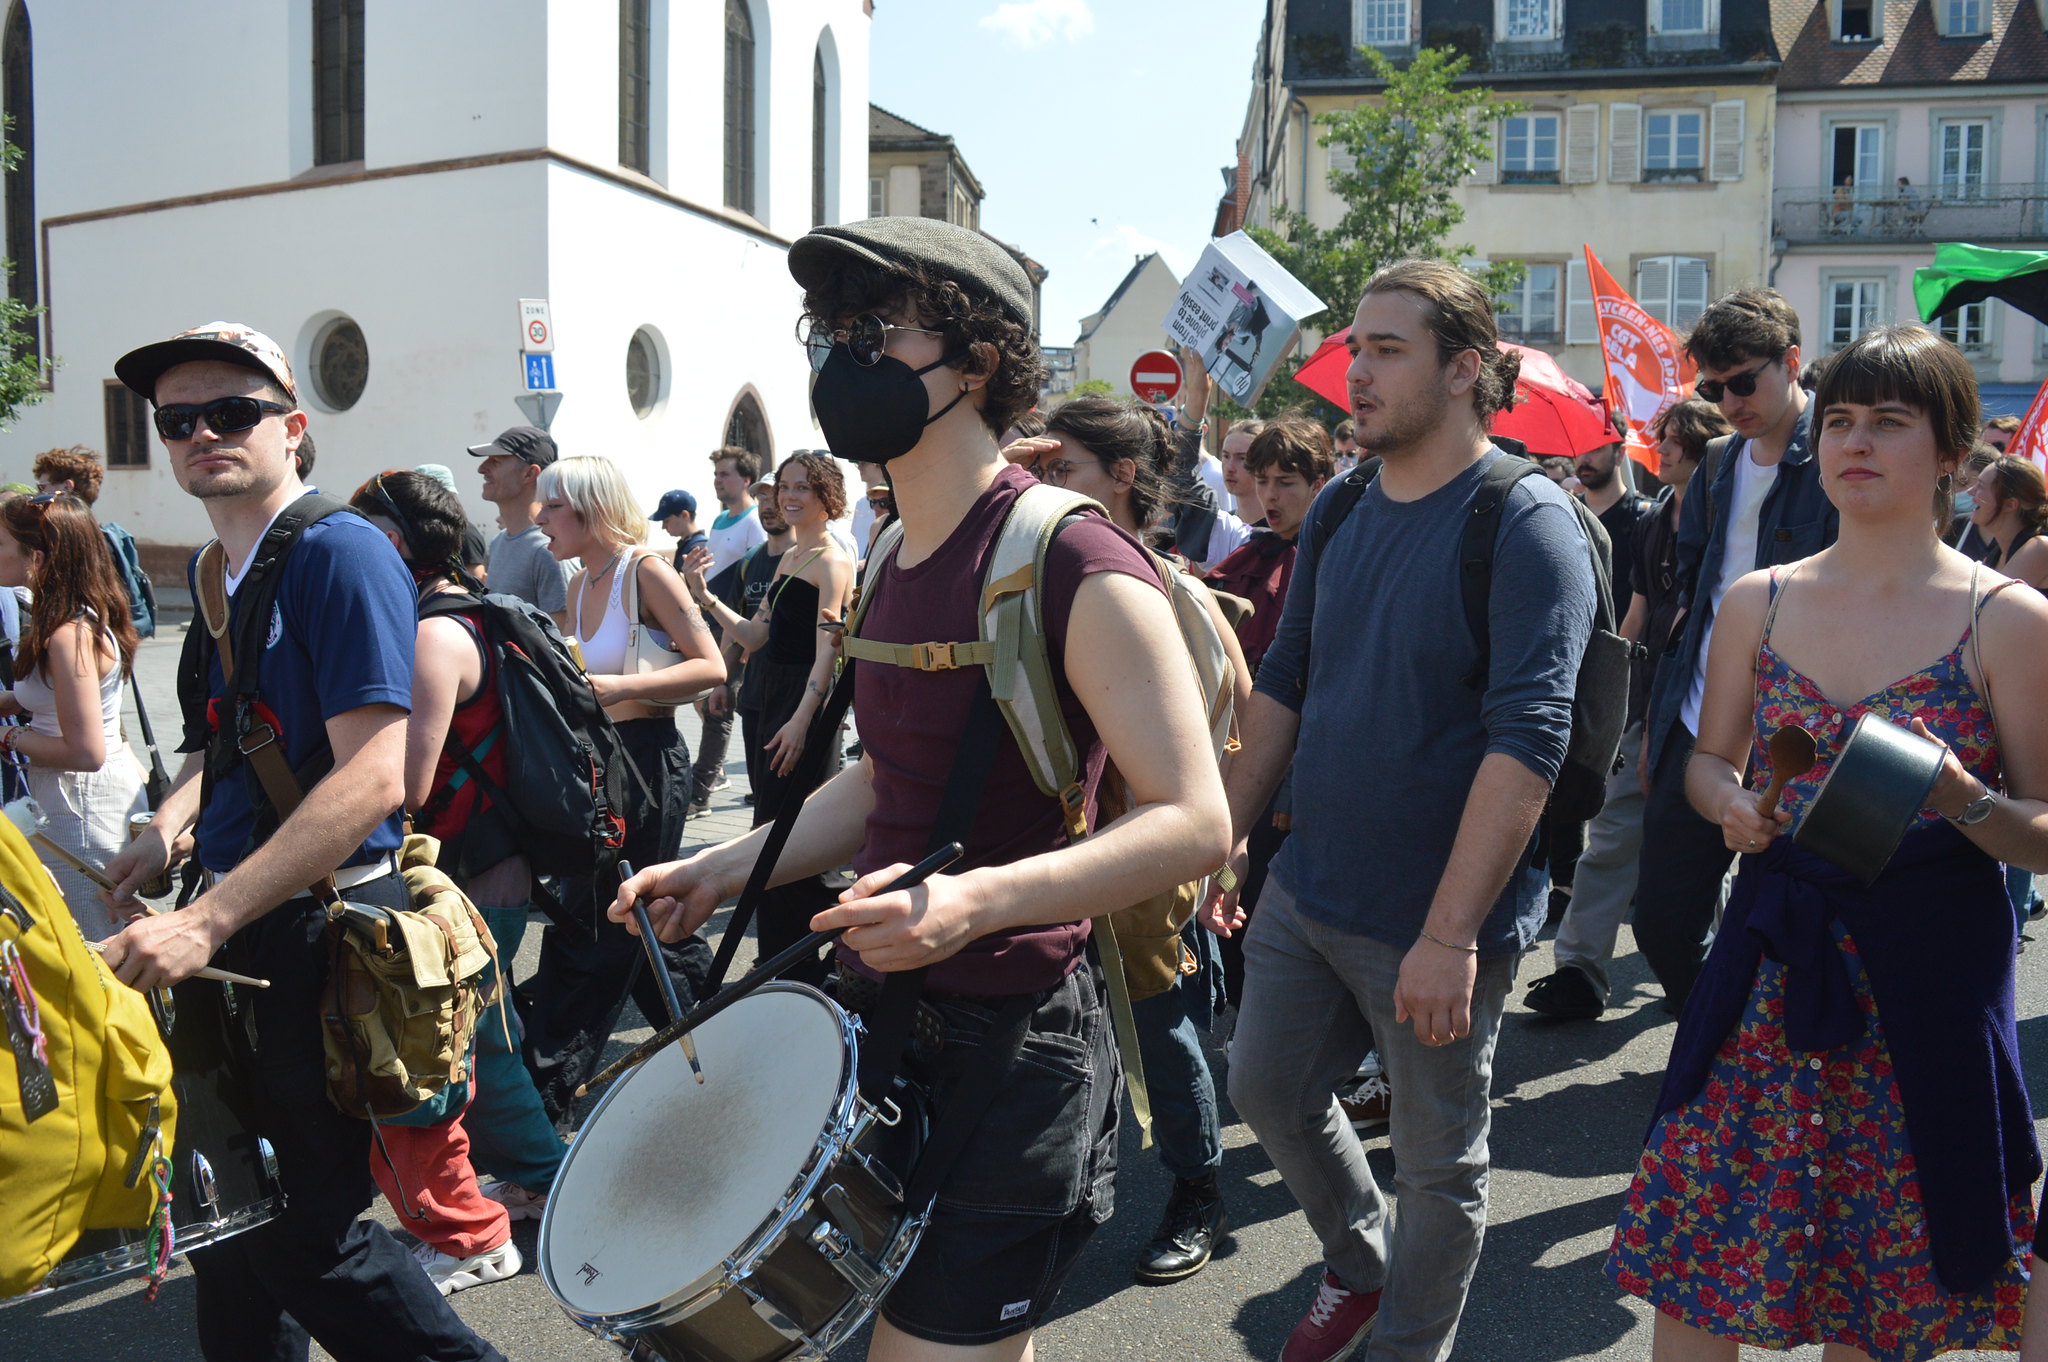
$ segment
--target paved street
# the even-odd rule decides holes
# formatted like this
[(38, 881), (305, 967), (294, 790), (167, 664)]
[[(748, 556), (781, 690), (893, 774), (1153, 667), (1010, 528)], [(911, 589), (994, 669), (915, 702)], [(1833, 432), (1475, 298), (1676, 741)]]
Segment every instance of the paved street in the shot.
[[(1639, 957), (1630, 953), (1617, 969), (1619, 1008), (1598, 1024), (1547, 1025), (1518, 1007), (1507, 1018), (1496, 1065), (1491, 1228), (1455, 1356), (1473, 1362), (1550, 1362), (1554, 1359), (1648, 1357), (1647, 1311), (1608, 1284), (1601, 1267), (1619, 1196), (1633, 1165), (1673, 1027)], [(1045, 1359), (1272, 1359), (1313, 1295), (1318, 1252), (1293, 1201), (1247, 1131), (1228, 1111), (1224, 1179), (1234, 1233), (1230, 1247), (1203, 1274), (1174, 1287), (1132, 1286), (1130, 1264), (1155, 1223), (1168, 1183), (1155, 1158), (1126, 1138), (1116, 1217), (1096, 1236), (1039, 1342)], [(192, 1280), (181, 1267), (155, 1306), (144, 1306), (136, 1283), (38, 1298), (0, 1309), (0, 1358), (12, 1362), (186, 1362), (199, 1356), (191, 1336)], [(554, 1305), (532, 1270), (535, 1225), (518, 1228), (529, 1269), (511, 1281), (473, 1289), (455, 1298), (460, 1313), (512, 1359), (606, 1359), (620, 1354), (577, 1331)], [(2020, 962), (2021, 1039), (2039, 1111), (2048, 1061), (2048, 984), (2040, 950)], [(144, 650), (143, 675), (161, 737), (176, 734), (172, 678), (181, 633), (174, 629)], [(693, 841), (725, 836), (746, 826), (745, 779), (735, 771), (735, 785), (693, 829)], [(1523, 983), (1550, 971), (1547, 941), (1523, 962)], [(1394, 1171), (1383, 1136), (1371, 1142), (1376, 1172), (1390, 1186)], [(647, 1034), (629, 1005), (627, 1043)], [(519, 973), (531, 969), (535, 937), (529, 934)]]

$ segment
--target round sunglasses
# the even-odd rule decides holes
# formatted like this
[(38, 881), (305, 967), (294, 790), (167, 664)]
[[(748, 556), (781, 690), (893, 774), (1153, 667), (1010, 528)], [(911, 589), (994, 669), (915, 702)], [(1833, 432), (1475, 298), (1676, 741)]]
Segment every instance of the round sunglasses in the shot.
[(845, 345), (854, 361), (863, 367), (873, 367), (883, 355), (887, 334), (893, 331), (903, 331), (932, 336), (943, 336), (941, 331), (886, 323), (873, 314), (861, 314), (844, 328), (831, 328), (818, 323), (813, 325), (804, 342), (813, 371), (822, 369), (835, 343)]
[(192, 439), (199, 418), (203, 416), (209, 428), (218, 434), (232, 434), (254, 429), (267, 415), (289, 413), (293, 407), (247, 396), (227, 396), (201, 404), (180, 403), (157, 406), (153, 415), (154, 424), (161, 438), (167, 441)]

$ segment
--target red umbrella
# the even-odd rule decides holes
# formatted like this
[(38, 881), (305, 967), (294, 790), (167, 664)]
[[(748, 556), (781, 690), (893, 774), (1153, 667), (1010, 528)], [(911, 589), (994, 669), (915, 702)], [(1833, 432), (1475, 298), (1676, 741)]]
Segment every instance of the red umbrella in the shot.
[[(1515, 407), (1496, 416), (1491, 431), (1523, 442), (1532, 454), (1572, 457), (1617, 441), (1603, 403), (1584, 385), (1567, 375), (1550, 354), (1528, 347), (1501, 340), (1500, 349), (1518, 353), (1522, 360)], [(1347, 328), (1328, 336), (1294, 376), (1296, 381), (1342, 409), (1350, 406), (1344, 377), (1350, 361)]]

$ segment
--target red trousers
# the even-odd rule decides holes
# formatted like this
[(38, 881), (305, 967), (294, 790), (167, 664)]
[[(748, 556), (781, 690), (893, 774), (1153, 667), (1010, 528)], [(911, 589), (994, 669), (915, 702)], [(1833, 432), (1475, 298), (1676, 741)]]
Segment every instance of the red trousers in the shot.
[(369, 1148), (370, 1171), (406, 1230), (446, 1255), (460, 1259), (498, 1248), (510, 1237), (510, 1218), (504, 1206), (481, 1195), (469, 1155), (470, 1144), (460, 1115), (425, 1127), (381, 1125)]

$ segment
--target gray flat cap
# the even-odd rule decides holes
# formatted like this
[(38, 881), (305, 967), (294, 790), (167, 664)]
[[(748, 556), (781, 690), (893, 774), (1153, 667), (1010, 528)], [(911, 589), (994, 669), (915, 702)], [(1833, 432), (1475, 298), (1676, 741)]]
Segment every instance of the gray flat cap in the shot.
[(881, 217), (816, 228), (798, 240), (787, 254), (790, 273), (807, 290), (827, 278), (837, 262), (848, 257), (894, 269), (916, 266), (994, 301), (1007, 315), (1027, 328), (1033, 324), (1033, 288), (1024, 268), (1006, 248), (979, 231), (934, 219), (918, 217)]

